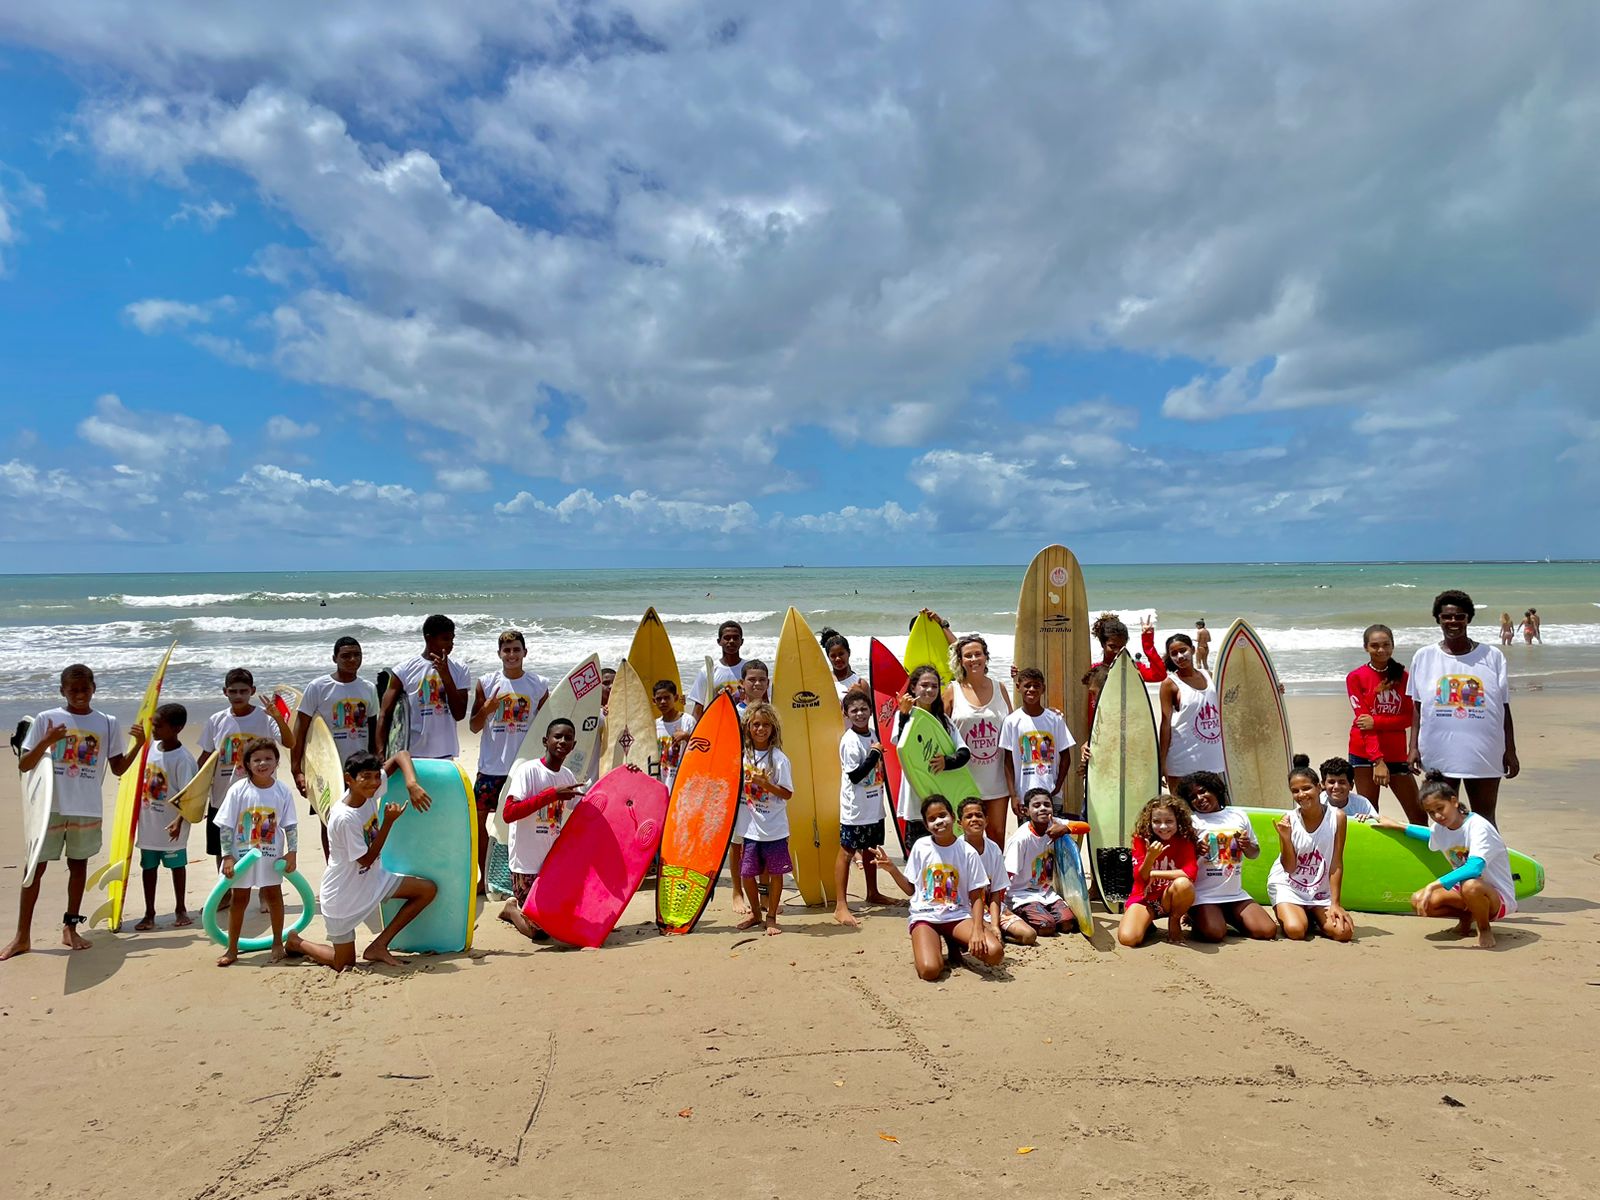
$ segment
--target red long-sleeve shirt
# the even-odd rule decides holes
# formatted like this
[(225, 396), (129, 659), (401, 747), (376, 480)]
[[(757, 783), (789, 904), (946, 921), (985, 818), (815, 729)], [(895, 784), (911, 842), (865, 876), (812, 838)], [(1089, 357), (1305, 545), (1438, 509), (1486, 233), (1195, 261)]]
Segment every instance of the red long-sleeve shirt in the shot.
[[(1163, 656), (1156, 651), (1154, 629), (1142, 630), (1141, 647), (1145, 661), (1134, 658), (1134, 665), (1143, 679), (1148, 683), (1164, 682), (1168, 675)], [(1092, 724), (1098, 696), (1098, 688), (1088, 696), (1087, 720)], [(1105, 650), (1100, 666), (1108, 670), (1116, 656)]]
[(508, 823), (523, 819), (540, 809), (557, 801), (557, 788), (551, 788), (524, 798), (516, 799), (508, 796), (503, 803), (502, 818)]
[(1413, 720), (1414, 703), (1408, 693), (1407, 672), (1402, 672), (1399, 680), (1393, 683), (1373, 669), (1369, 662), (1347, 674), (1347, 691), (1355, 718), (1368, 714), (1375, 721), (1372, 730), (1362, 730), (1353, 720), (1349, 738), (1349, 754), (1374, 762), (1400, 762), (1406, 760), (1408, 732)]

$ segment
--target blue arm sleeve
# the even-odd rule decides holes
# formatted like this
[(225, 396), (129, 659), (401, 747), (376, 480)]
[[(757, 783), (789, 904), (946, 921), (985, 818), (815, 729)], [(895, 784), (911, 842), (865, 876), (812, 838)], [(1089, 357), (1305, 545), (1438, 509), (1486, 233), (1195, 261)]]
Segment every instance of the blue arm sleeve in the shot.
[(1429, 830), (1426, 826), (1407, 825), (1404, 831), (1405, 836), (1417, 840), (1426, 842), (1430, 835)]
[(1441, 877), (1437, 882), (1446, 888), (1453, 887), (1468, 879), (1473, 879), (1482, 876), (1486, 865), (1484, 858), (1473, 856), (1468, 858), (1464, 864)]

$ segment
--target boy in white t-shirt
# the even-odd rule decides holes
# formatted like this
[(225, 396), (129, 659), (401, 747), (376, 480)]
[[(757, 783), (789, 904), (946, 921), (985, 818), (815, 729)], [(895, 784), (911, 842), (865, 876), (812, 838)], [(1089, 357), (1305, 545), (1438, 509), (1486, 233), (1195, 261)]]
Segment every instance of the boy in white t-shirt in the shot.
[(286, 939), (286, 950), (341, 972), (356, 965), (355, 934), (360, 923), (390, 898), (405, 901), (362, 955), (364, 961), (405, 965), (389, 948), (394, 937), (426, 908), (437, 894), (436, 884), (427, 878), (397, 875), (385, 869), (379, 860), (387, 835), (408, 807), (397, 803), (378, 804), (387, 776), (398, 770), (407, 784), (410, 807), (426, 813), (432, 801), (418, 781), (409, 754), (401, 751), (385, 763), (371, 751), (358, 751), (345, 764), (346, 793), (329, 814), (327, 832), (331, 856), (320, 887), (319, 906), (332, 944), (312, 943), (291, 930)]
[[(242, 753), (244, 745), (253, 738), (275, 739), (292, 748), (295, 743), (292, 733), (271, 703), (257, 708), (253, 702), (256, 693), (252, 673), (244, 668), (233, 668), (225, 674), (223, 693), (230, 706), (210, 716), (202, 730), (199, 745), (201, 751), (198, 766), (203, 767), (213, 755), (221, 755), (212, 784), (206, 823), (206, 850), (221, 869), (223, 850), (216, 817), (223, 800), (236, 779), (244, 778)], [(231, 891), (222, 908), (232, 904), (233, 899)]]
[[(178, 740), (188, 718), (184, 705), (169, 702), (155, 709), (151, 724), (151, 747), (146, 758), (144, 803), (139, 809), (136, 842), (140, 855), (145, 903), (144, 917), (133, 927), (136, 932), (155, 929), (157, 884), (161, 866), (171, 870), (175, 902), (175, 927), (190, 927), (193, 923), (186, 910), (187, 826), (168, 804), (194, 777), (198, 770), (192, 753)], [(171, 832), (169, 824), (177, 826), (177, 832)]]
[(122, 740), (118, 720), (90, 707), (96, 688), (93, 672), (84, 664), (71, 664), (61, 672), (59, 690), (66, 704), (37, 714), (22, 746), (19, 768), (23, 773), (33, 770), (47, 755), (54, 760), (55, 799), (41, 858), (31, 882), (20, 890), (17, 935), (0, 953), (0, 962), (31, 950), (31, 921), (47, 864), (67, 855), (67, 910), (63, 913), (62, 945), (74, 950), (88, 948), (91, 943), (79, 935), (76, 927), (86, 919), (79, 911), (87, 878), (87, 860), (101, 849), (102, 788), (108, 765), (112, 775), (119, 776), (136, 763), (146, 733), (139, 725), (130, 731), (131, 744), (121, 755), (112, 750)]
[(1018, 671), (1016, 679), (1020, 705), (1008, 714), (1001, 726), (1000, 743), (1006, 766), (1010, 804), (1020, 823), (1024, 818), (1021, 798), (1034, 788), (1043, 788), (1060, 812), (1061, 790), (1066, 777), (1068, 751), (1075, 743), (1061, 715), (1044, 707), (1046, 684), (1042, 671), (1026, 666)]
[(1035, 945), (1038, 935), (1027, 923), (1015, 914), (1006, 902), (1009, 885), (1009, 875), (1000, 846), (987, 836), (987, 820), (982, 800), (969, 797), (959, 804), (959, 816), (964, 838), (980, 856), (987, 877), (984, 913), (983, 944), (972, 948), (976, 955), (985, 947), (1003, 956), (1003, 941), (1008, 940), (1021, 945)]
[(721, 656), (713, 666), (713, 677), (708, 680), (703, 666), (697, 674), (687, 696), (689, 713), (698, 721), (717, 694), (726, 691), (734, 695), (737, 702), (744, 662), (740, 655), (744, 639), (741, 623), (728, 619), (719, 626), (717, 640)]
[(527, 648), (523, 633), (510, 629), (500, 634), (497, 649), (502, 669), (484, 675), (477, 681), (468, 727), (480, 735), (478, 765), (473, 787), (478, 827), (479, 894), (483, 894), (488, 851), (487, 820), (494, 813), (515, 759), (537, 714), (549, 697), (549, 685), (543, 677), (523, 670)]
[(1026, 819), (1009, 837), (1004, 853), (1004, 863), (1010, 883), (1010, 903), (1016, 913), (1037, 935), (1052, 936), (1075, 927), (1076, 918), (1053, 887), (1055, 864), (1056, 839), (1071, 832), (1068, 823), (1054, 819), (1052, 794), (1044, 788), (1036, 788), (1026, 793), (1024, 803)]
[(1377, 816), (1377, 810), (1367, 798), (1353, 791), (1353, 766), (1346, 758), (1336, 756), (1323, 762), (1320, 767), (1323, 788), (1322, 797), (1324, 802), (1344, 811), (1348, 819), (1369, 821)]
[(564, 819), (581, 799), (582, 787), (564, 763), (576, 742), (575, 727), (569, 719), (557, 716), (545, 729), (543, 757), (515, 763), (508, 780), (502, 814), (509, 830), (508, 852), (513, 894), (498, 916), (535, 942), (549, 938), (523, 911), (536, 878), (561, 830)]
[(662, 782), (667, 788), (670, 794), (683, 753), (683, 747), (689, 739), (695, 724), (695, 719), (680, 708), (677, 688), (671, 680), (660, 680), (653, 685), (652, 697), (659, 714), (656, 724)]
[[(340, 754), (341, 764), (348, 762), (355, 754), (372, 750), (378, 712), (378, 700), (375, 686), (358, 677), (364, 658), (360, 642), (353, 637), (341, 636), (333, 644), (334, 671), (319, 676), (306, 685), (295, 717), (293, 745), (290, 754), (290, 772), (297, 790), (302, 797), (310, 799), (304, 769), (305, 742), (313, 719), (320, 716), (328, 727)], [(326, 828), (321, 826), (320, 833), (325, 863), (329, 852)]]
[(410, 745), (405, 747), (414, 758), (453, 759), (459, 752), (458, 723), (467, 716), (471, 675), (465, 666), (449, 658), (454, 648), (455, 624), (449, 617), (434, 613), (423, 622), (424, 647), (421, 653), (395, 667), (382, 700), (376, 745), (386, 746), (396, 704), (406, 703), (410, 720)]

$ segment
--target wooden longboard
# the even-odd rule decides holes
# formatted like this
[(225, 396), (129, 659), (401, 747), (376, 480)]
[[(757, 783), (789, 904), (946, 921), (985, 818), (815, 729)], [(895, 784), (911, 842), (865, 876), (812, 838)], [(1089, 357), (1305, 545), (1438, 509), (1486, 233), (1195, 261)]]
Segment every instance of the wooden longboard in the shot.
[(1158, 737), (1153, 710), (1143, 681), (1128, 651), (1122, 650), (1112, 664), (1099, 696), (1089, 742), (1091, 756), (1086, 786), (1093, 873), (1103, 899), (1114, 912), (1122, 912), (1131, 888), (1131, 828), (1143, 806), (1160, 792)]
[(782, 742), (793, 772), (793, 795), (788, 803), (789, 843), (797, 888), (808, 907), (835, 902), (834, 870), (840, 845), (839, 812), (841, 766), (838, 748), (845, 728), (830, 663), (813, 633), (799, 612), (791, 606), (784, 621), (775, 662), (772, 696), (782, 727)]
[[(1046, 706), (1061, 712), (1076, 744), (1082, 745), (1087, 735), (1087, 688), (1082, 678), (1091, 666), (1087, 604), (1082, 570), (1073, 552), (1058, 544), (1040, 549), (1028, 567), (1019, 593), (1013, 661), (1018, 668), (1033, 666), (1044, 672), (1047, 686)], [(1067, 811), (1076, 814), (1083, 813), (1084, 790), (1081, 774), (1072, 770), (1062, 792)]]
[(1284, 809), (1288, 806), (1287, 776), (1292, 762), (1290, 729), (1278, 679), (1264, 644), (1254, 629), (1243, 619), (1234, 621), (1221, 640), (1216, 669), (1216, 688), (1219, 699), (1222, 749), (1231, 803), (1239, 806)]

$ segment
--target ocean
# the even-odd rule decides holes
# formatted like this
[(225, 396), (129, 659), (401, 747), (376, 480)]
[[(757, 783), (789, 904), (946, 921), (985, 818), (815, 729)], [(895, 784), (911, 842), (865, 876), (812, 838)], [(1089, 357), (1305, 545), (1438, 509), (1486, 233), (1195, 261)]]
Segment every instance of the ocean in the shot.
[[(747, 655), (772, 659), (786, 607), (798, 607), (814, 630), (831, 625), (851, 639), (855, 664), (864, 670), (870, 636), (901, 649), (910, 618), (923, 605), (935, 609), (959, 631), (980, 631), (990, 644), (994, 671), (1003, 677), (1010, 664), (1017, 596), (1025, 566), (731, 569), (0, 576), (0, 719), (7, 724), (54, 701), (61, 667), (82, 660), (96, 671), (100, 706), (129, 713), (165, 645), (178, 641), (164, 694), (179, 699), (220, 698), (222, 674), (234, 665), (250, 667), (259, 685), (305, 682), (330, 668), (331, 642), (344, 633), (361, 639), (368, 678), (417, 652), (423, 617), (443, 611), (457, 622), (456, 656), (478, 674), (496, 666), (495, 635), (508, 627), (525, 632), (530, 669), (554, 678), (591, 651), (610, 664), (626, 653), (642, 610), (655, 605), (672, 637), (686, 680), (706, 653), (713, 653), (716, 626), (730, 616), (745, 625)], [(1600, 563), (1514, 563), (1222, 564), (1084, 567), (1091, 612), (1118, 611), (1136, 635), (1139, 617), (1154, 613), (1161, 639), (1204, 618), (1217, 637), (1234, 617), (1245, 616), (1260, 630), (1289, 692), (1340, 692), (1345, 673), (1361, 662), (1360, 631), (1374, 621), (1393, 626), (1402, 659), (1437, 635), (1429, 614), (1432, 596), (1446, 587), (1464, 587), (1477, 603), (1476, 637), (1498, 643), (1498, 614), (1539, 608), (1547, 644), (1509, 648), (1513, 688), (1590, 686), (1600, 674)]]

